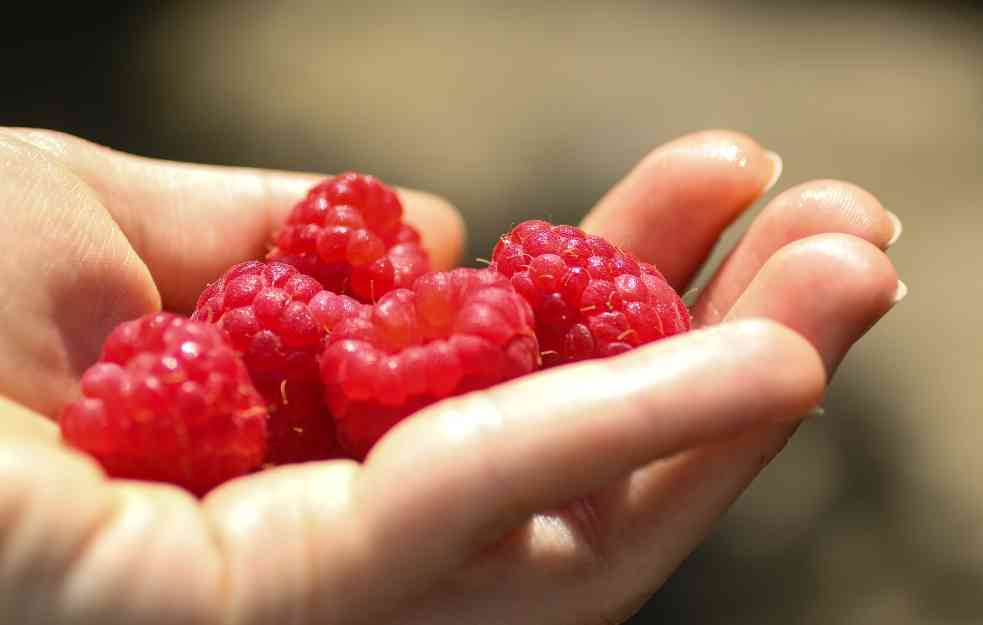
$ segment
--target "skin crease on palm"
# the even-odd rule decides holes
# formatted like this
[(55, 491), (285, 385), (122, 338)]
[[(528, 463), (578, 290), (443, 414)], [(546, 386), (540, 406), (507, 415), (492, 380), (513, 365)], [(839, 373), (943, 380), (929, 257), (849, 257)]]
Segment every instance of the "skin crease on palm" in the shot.
[[(50, 417), (77, 392), (77, 379), (113, 325), (160, 307), (188, 312), (202, 286), (234, 262), (258, 255), (277, 220), (318, 176), (166, 163), (128, 156), (52, 131), (0, 129), (0, 205), (4, 206), (3, 304), (0, 308), (0, 405), (0, 623), (77, 625), (393, 623), (600, 624), (624, 621), (659, 587), (819, 402), (828, 379), (848, 350), (905, 292), (884, 252), (901, 226), (869, 193), (847, 183), (819, 180), (786, 190), (767, 205), (712, 278), (692, 308), (697, 330), (618, 357), (559, 368), (434, 405), (400, 425), (378, 445), (364, 465), (341, 461), (281, 467), (227, 483), (200, 502), (173, 486), (107, 480), (91, 460), (62, 446)], [(777, 180), (781, 162), (745, 135), (713, 130), (688, 136), (654, 150), (590, 211), (582, 225), (656, 264), (679, 290), (685, 288), (725, 228)], [(401, 191), (410, 221), (419, 227), (437, 268), (451, 267), (463, 245), (463, 223), (448, 203), (425, 193)]]

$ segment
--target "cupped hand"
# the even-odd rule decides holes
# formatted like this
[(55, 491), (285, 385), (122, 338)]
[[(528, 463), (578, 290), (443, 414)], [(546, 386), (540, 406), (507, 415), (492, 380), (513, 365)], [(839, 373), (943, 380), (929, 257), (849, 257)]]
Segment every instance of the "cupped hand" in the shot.
[[(613, 358), (557, 368), (431, 406), (394, 429), (361, 465), (346, 460), (285, 466), (229, 482), (200, 501), (172, 486), (107, 479), (90, 459), (62, 446), (50, 417), (76, 393), (77, 378), (114, 324), (159, 308), (188, 311), (202, 286), (236, 261), (259, 255), (272, 228), (317, 176), (174, 164), (125, 155), (47, 130), (0, 130), (0, 205), (4, 206), (0, 340), (0, 468), (0, 623), (151, 624), (477, 623), (584, 624), (620, 622), (658, 588), (793, 432), (800, 419), (819, 403), (826, 383), (850, 347), (905, 291), (884, 251), (901, 228), (869, 193), (846, 183), (816, 180), (785, 191), (767, 205), (700, 294), (692, 310), (697, 330)], [(776, 181), (781, 162), (742, 134), (707, 131), (680, 139), (653, 151), (590, 212), (582, 225), (657, 265), (677, 289), (684, 289), (726, 227)], [(409, 219), (420, 231), (438, 269), (452, 265), (462, 247), (462, 221), (444, 201), (421, 192), (402, 191)]]

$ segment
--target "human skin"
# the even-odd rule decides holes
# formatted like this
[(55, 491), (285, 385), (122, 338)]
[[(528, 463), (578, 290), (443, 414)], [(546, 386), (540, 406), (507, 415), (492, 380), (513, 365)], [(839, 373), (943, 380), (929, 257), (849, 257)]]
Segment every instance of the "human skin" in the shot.
[[(114, 324), (160, 308), (188, 312), (202, 286), (235, 262), (261, 254), (273, 226), (319, 176), (178, 164), (124, 155), (63, 134), (29, 129), (0, 129), (0, 206), (4, 206), (0, 266), (0, 536), (0, 623), (79, 625), (243, 625), (339, 623), (589, 625), (624, 621), (661, 585), (820, 401), (826, 384), (847, 351), (905, 292), (885, 252), (901, 226), (867, 191), (841, 181), (813, 181), (784, 191), (765, 207), (692, 306), (696, 330), (612, 358), (553, 369), (433, 405), (402, 423), (380, 442), (363, 465), (343, 460), (285, 466), (232, 481), (199, 500), (169, 485), (107, 479), (93, 460), (62, 445), (51, 416), (77, 393), (78, 377)], [(708, 130), (658, 147), (605, 196), (581, 224), (658, 266), (677, 289), (685, 289), (724, 229), (774, 183), (781, 163), (745, 134)], [(452, 267), (463, 245), (463, 223), (447, 202), (422, 192), (401, 191), (409, 221), (419, 228), (437, 269)]]

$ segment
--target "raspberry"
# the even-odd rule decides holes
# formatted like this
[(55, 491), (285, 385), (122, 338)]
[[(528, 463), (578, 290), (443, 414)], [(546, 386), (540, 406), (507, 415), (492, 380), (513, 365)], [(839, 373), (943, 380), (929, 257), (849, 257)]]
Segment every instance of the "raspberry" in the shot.
[(533, 313), (524, 299), (518, 295), (504, 276), (490, 270), (458, 269), (448, 272), (426, 274), (415, 281), (412, 289), (397, 289), (383, 296), (375, 305), (363, 305), (349, 297), (324, 291), (311, 299), (310, 310), (321, 325), (329, 329), (327, 345), (321, 359), (321, 373), (342, 449), (361, 459), (386, 431), (410, 414), (442, 398), (482, 388), (531, 372), (539, 366), (539, 347), (533, 332)]
[(233, 266), (218, 280), (207, 287), (200, 296), (192, 319), (216, 324), (227, 332), (235, 348), (240, 352), (253, 380), (258, 386), (278, 387), (283, 380), (314, 380), (318, 378), (316, 359), (322, 347), (324, 332), (311, 315), (307, 303), (323, 288), (316, 280), (299, 272), (295, 267), (281, 262), (248, 261)]
[(395, 192), (373, 177), (350, 172), (326, 180), (313, 187), (304, 199), (294, 206), (284, 226), (274, 237), (275, 246), (268, 256), (294, 265), (302, 272), (315, 278), (327, 289), (336, 293), (350, 294), (364, 302), (373, 302), (392, 289), (411, 286), (415, 279), (429, 270), (429, 259), (420, 244), (419, 234), (410, 226), (402, 222), (402, 206)]
[(270, 434), (268, 463), (276, 464), (328, 458), (334, 454), (334, 438), (331, 423), (323, 402), (317, 359), (323, 347), (325, 332), (312, 316), (308, 304), (312, 297), (323, 290), (316, 280), (299, 272), (295, 267), (281, 262), (248, 261), (234, 266), (217, 281), (209, 285), (201, 295), (192, 319), (214, 323), (227, 332), (235, 349), (241, 353), (253, 381), (267, 402), (270, 413)]
[(217, 328), (167, 313), (157, 313), (119, 325), (106, 340), (100, 360), (86, 371), (81, 379), (82, 398), (66, 407), (59, 421), (64, 441), (94, 456), (113, 477), (171, 482), (200, 495), (220, 483), (253, 470), (264, 460), (267, 413), (263, 400), (251, 383), (244, 364)]
[(640, 261), (600, 237), (586, 234), (576, 227), (534, 220), (521, 223), (500, 239), (493, 252), (493, 268), (510, 278), (513, 286), (529, 303), (535, 312), (537, 337), (543, 350), (543, 366), (553, 366), (586, 359), (614, 355), (646, 343), (690, 330), (691, 318), (685, 305), (655, 266)]

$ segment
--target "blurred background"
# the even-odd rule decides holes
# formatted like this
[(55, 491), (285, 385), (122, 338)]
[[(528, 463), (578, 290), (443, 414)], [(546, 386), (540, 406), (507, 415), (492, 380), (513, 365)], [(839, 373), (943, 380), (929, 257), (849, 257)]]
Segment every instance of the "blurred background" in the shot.
[[(819, 176), (849, 179), (871, 190), (904, 221), (905, 233), (891, 253), (910, 296), (852, 352), (829, 389), (825, 416), (806, 425), (699, 549), (631, 623), (772, 624), (983, 622), (983, 349), (978, 248), (983, 228), (983, 9), (955, 3), (837, 2), (537, 2), (378, 3), (246, 0), (87, 4), (38, 8), (0, 41), (6, 88), (0, 96), (0, 124), (52, 127), (138, 154), (183, 160), (329, 172), (353, 168), (446, 196), (464, 213), (471, 231), (469, 257), (486, 256), (496, 235), (511, 222), (536, 215), (573, 223), (652, 146), (707, 126), (740, 129), (785, 157), (785, 171), (776, 191)], [(728, 244), (746, 225), (754, 211), (728, 232)]]

